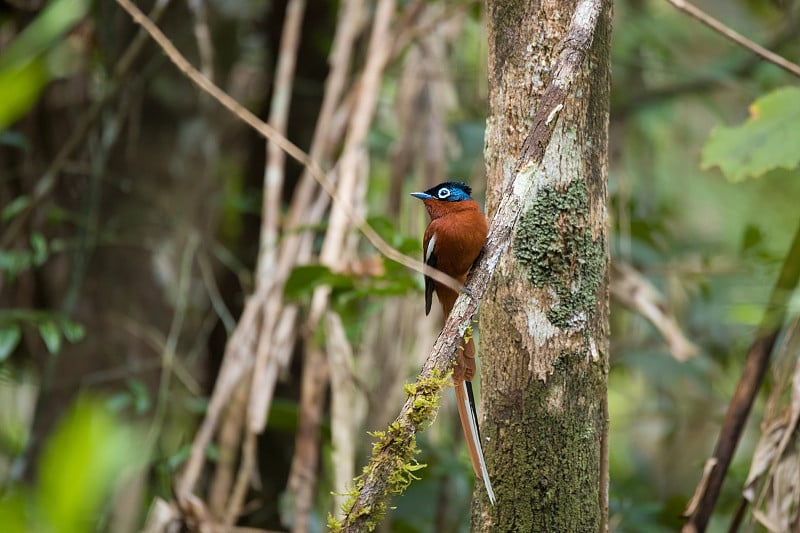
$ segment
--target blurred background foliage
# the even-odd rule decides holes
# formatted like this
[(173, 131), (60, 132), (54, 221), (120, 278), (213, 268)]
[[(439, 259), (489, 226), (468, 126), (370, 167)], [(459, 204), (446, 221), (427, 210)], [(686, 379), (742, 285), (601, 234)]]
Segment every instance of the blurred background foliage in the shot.
[[(20, 0), (0, 6), (0, 273), (0, 522), (7, 531), (132, 531), (140, 527), (154, 497), (171, 500), (173, 477), (186, 460), (199, 417), (205, 411), (226, 341), (253, 285), (261, 202), (262, 140), (199, 93), (150, 42), (127, 72), (120, 65), (137, 30), (114, 2)], [(632, 264), (662, 293), (665, 306), (700, 351), (685, 363), (672, 358), (665, 340), (642, 317), (612, 302), (612, 354), (609, 384), (612, 530), (620, 532), (675, 531), (713, 443), (780, 263), (797, 226), (800, 96), (795, 79), (658, 0), (615, 1), (609, 179), (612, 260)], [(249, 108), (266, 117), (285, 1), (198, 0), (170, 5), (159, 24), (183, 52)], [(422, 119), (405, 99), (412, 45), (392, 59), (382, 81), (377, 111), (368, 139), (370, 169), (367, 202), (369, 222), (394, 248), (419, 256), (424, 213), (404, 193), (430, 185), (423, 163), (407, 159), (410, 150), (397, 142)], [(486, 104), (486, 43), (479, 2), (436, 2), (446, 15), (435, 21), (455, 20), (432, 106), (441, 117), (445, 175), (469, 180), (481, 198), (484, 178), (481, 157)], [(451, 408), (446, 404), (435, 425), (420, 436), (420, 477), (396, 503), (386, 530), (402, 532), (465, 531), (473, 480)], [(421, 277), (390, 261), (374, 261), (374, 250), (362, 244), (363, 266), (339, 273), (317, 263), (295, 267), (285, 287), (285, 298), (305, 308), (315, 287), (328, 284), (351, 345), (358, 346), (371, 334), (366, 318), (408, 299), (422, 315)], [(292, 526), (293, 495), (286, 486), (299, 418), (301, 358), (296, 356), (279, 380), (266, 431), (259, 440), (259, 484), (250, 491), (242, 524), (276, 530)], [(309, 2), (304, 25), (287, 136), (303, 148), (308, 145), (322, 95), (338, 2)], [(800, 4), (791, 0), (705, 0), (697, 4), (742, 33), (791, 60), (800, 60)], [(724, 531), (737, 502), (758, 434), (761, 404), (757, 404), (710, 530)], [(330, 418), (322, 417), (320, 464), (310, 530), (320, 531), (333, 505)], [(369, 449), (368, 429), (380, 429), (397, 410), (403, 392), (376, 383), (355, 385), (376, 388), (356, 456), (360, 465)], [(432, 323), (409, 353), (380, 355), (401, 360), (385, 366), (405, 378), (414, 375), (436, 332)], [(210, 29), (213, 58), (204, 57), (195, 36), (201, 13)], [(107, 103), (85, 133), (80, 131), (82, 118), (98, 100)], [(285, 203), (301, 169), (289, 161)], [(80, 147), (59, 162), (59, 149), (77, 137)], [(211, 445), (206, 452), (210, 462), (226, 460), (225, 451)]]

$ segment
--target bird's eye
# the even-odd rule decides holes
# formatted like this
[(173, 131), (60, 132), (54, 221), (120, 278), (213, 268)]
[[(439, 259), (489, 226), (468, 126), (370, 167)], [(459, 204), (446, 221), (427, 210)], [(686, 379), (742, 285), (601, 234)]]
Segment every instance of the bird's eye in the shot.
[(445, 188), (438, 190), (438, 198), (443, 199), (445, 199), (449, 197), (451, 193), (449, 189)]

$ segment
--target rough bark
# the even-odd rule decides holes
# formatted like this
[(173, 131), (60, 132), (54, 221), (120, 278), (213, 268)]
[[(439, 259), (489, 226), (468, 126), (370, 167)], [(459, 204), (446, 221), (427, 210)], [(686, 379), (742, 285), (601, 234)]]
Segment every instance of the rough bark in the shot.
[[(607, 529), (606, 396), (608, 361), (608, 248), (606, 228), (606, 166), (609, 87), (610, 1), (604, 0), (593, 43), (572, 86), (568, 89), (551, 83), (573, 40), (581, 40), (580, 33), (565, 38), (574, 11), (586, 3), (569, 0), (537, 2), (524, 0), (508, 2), (489, 1), (489, 112), (485, 152), (488, 176), (487, 211), (493, 215), (506, 184), (513, 178), (518, 157), (543, 161), (533, 171), (533, 182), (509, 247), (502, 256), (481, 308), (480, 329), (482, 401), (482, 431), (489, 469), (499, 501), (493, 508), (485, 498), (475, 498), (472, 529), (482, 531), (603, 531)], [(539, 107), (547, 108), (554, 97), (564, 103), (547, 116), (547, 124), (556, 123), (546, 145), (530, 145), (531, 121)]]

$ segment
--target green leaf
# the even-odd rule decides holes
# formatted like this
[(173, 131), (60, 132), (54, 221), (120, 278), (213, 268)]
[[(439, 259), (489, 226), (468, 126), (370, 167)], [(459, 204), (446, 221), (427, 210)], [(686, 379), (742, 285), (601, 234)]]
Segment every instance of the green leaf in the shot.
[(214, 463), (218, 462), (219, 458), (219, 448), (211, 442), (206, 448), (206, 457), (210, 462)]
[(38, 327), (40, 335), (50, 353), (55, 355), (60, 350), (62, 338), (58, 328), (53, 320), (46, 320), (48, 321), (41, 322)]
[(27, 113), (38, 99), (39, 95), (54, 73), (49, 72), (46, 59), (46, 52), (63, 39), (67, 31), (85, 15), (90, 5), (89, 0), (53, 0), (38, 15), (0, 54), (0, 131)]
[(89, 0), (56, 0), (49, 2), (46, 6), (26, 28), (8, 45), (0, 56), (0, 71), (29, 62), (34, 58), (44, 53), (60, 40), (67, 31), (85, 15), (90, 6)]
[(201, 415), (205, 414), (208, 406), (209, 401), (209, 397), (198, 397), (192, 396), (183, 400), (183, 406), (189, 413), (194, 414)]
[(166, 461), (166, 466), (170, 472), (176, 471), (180, 466), (186, 462), (191, 454), (191, 446), (192, 445), (188, 444), (183, 446), (175, 452), (168, 457)]
[(752, 224), (748, 224), (743, 232), (741, 246), (741, 252), (747, 252), (755, 249), (763, 243), (764, 239), (764, 235), (760, 228)]
[(333, 273), (328, 267), (321, 265), (303, 265), (294, 268), (291, 273), (284, 287), (284, 293), (287, 299), (296, 300), (308, 296), (316, 286), (328, 285), (334, 288), (352, 288), (353, 284), (352, 278), (346, 275)]
[(133, 400), (130, 393), (126, 391), (115, 394), (108, 398), (105, 403), (106, 407), (113, 413), (121, 413), (133, 403)]
[(718, 165), (729, 181), (737, 182), (752, 177), (758, 177), (769, 171), (779, 168), (793, 169), (800, 164), (800, 127), (800, 88), (786, 87), (772, 92), (756, 100), (750, 107), (750, 117), (743, 125), (732, 127), (717, 126), (711, 133), (704, 147), (702, 157), (702, 168), (707, 169)]
[(30, 235), (31, 246), (33, 251), (32, 258), (33, 264), (36, 266), (41, 266), (46, 260), (48, 253), (48, 248), (47, 241), (41, 233), (35, 232)]
[(83, 399), (68, 414), (45, 448), (38, 468), (40, 475), (37, 493), (38, 512), (51, 527), (50, 531), (58, 531), (64, 533), (81, 533), (96, 530), (103, 510), (111, 500), (114, 488), (124, 479), (123, 474), (136, 464), (131, 465), (131, 457), (143, 462), (146, 451), (136, 447), (141, 440), (134, 438), (130, 429), (120, 423), (99, 402)]
[(0, 131), (26, 114), (36, 102), (42, 90), (49, 79), (44, 60), (38, 58), (19, 65), (14, 65), (0, 70)]
[(393, 222), (387, 217), (383, 215), (375, 215), (368, 217), (368, 224), (373, 227), (378, 234), (400, 252), (410, 255), (421, 255), (422, 236), (415, 237), (411, 237), (398, 231)]
[(0, 272), (6, 272), (8, 277), (12, 282), (16, 275), (20, 272), (31, 267), (31, 254), (27, 251), (6, 251), (0, 250)]
[(147, 387), (141, 380), (131, 379), (128, 382), (128, 386), (130, 390), (133, 401), (134, 411), (137, 414), (141, 414), (146, 413), (149, 409), (151, 404), (149, 392)]
[(19, 418), (11, 417), (3, 422), (0, 426), (0, 451), (7, 456), (16, 456), (24, 454), (29, 440), (29, 430), (27, 422)]
[(23, 533), (30, 530), (30, 524), (27, 523), (25, 515), (26, 515), (27, 503), (25, 498), (26, 494), (16, 489), (5, 494), (0, 499), (0, 522), (3, 526), (3, 531), (7, 533)]
[(85, 335), (85, 328), (80, 324), (67, 319), (62, 319), (59, 324), (64, 336), (69, 342), (74, 343), (82, 340)]
[(272, 430), (288, 432), (289, 433), (298, 431), (299, 409), (299, 405), (294, 401), (281, 398), (274, 398), (270, 407), (270, 411), (267, 420), (267, 427)]
[(396, 232), (394, 225), (388, 217), (384, 215), (372, 215), (367, 218), (367, 222), (382, 238), (388, 242), (391, 242), (393, 237)]
[(8, 324), (0, 326), (0, 362), (6, 360), (16, 347), (21, 337), (21, 330), (18, 324)]
[(5, 207), (3, 208), (1, 217), (3, 222), (7, 222), (17, 215), (24, 209), (25, 209), (30, 202), (30, 198), (24, 195), (16, 198)]

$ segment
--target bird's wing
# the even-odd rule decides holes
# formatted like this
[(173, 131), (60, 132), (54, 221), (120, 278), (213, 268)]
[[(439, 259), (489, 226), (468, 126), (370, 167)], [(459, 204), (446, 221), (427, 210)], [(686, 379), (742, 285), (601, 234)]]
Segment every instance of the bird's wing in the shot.
[(465, 437), (467, 442), (469, 455), (476, 477), (483, 480), (490, 501), (493, 506), (496, 500), (488, 473), (480, 440), (477, 420), (477, 416), (471, 384), (468, 380), (455, 383), (455, 389), (458, 411)]
[[(435, 253), (436, 235), (429, 227), (428, 230), (426, 230), (423, 243), (424, 251), (424, 262), (428, 265), (435, 268), (437, 265), (437, 257)], [(432, 298), (434, 290), (434, 282), (432, 278), (426, 275), (425, 278), (425, 301), (426, 315), (428, 315), (431, 309), (432, 303)]]

